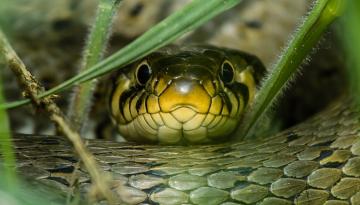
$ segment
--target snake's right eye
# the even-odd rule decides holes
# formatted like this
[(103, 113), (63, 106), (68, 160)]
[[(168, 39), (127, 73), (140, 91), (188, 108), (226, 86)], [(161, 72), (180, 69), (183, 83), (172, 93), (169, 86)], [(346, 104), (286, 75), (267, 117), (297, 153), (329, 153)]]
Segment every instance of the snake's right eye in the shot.
[(145, 85), (147, 83), (151, 76), (152, 72), (150, 65), (146, 62), (148, 61), (142, 61), (138, 66), (136, 70), (136, 76), (137, 82), (141, 85)]
[(226, 60), (226, 62), (225, 60), (221, 66), (220, 75), (220, 79), (225, 83), (231, 83), (233, 81), (235, 73), (234, 75), (234, 69), (232, 65), (229, 61)]

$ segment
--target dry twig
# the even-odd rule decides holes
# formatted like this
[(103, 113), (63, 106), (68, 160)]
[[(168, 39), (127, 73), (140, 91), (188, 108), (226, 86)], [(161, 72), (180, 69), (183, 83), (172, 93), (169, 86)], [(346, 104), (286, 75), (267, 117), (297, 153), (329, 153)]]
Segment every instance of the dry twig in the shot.
[(49, 115), (49, 118), (57, 125), (60, 130), (72, 143), (76, 152), (80, 157), (89, 173), (95, 186), (96, 193), (101, 195), (107, 199), (110, 204), (114, 203), (113, 195), (108, 186), (109, 177), (106, 177), (104, 173), (99, 168), (92, 154), (88, 150), (81, 139), (80, 135), (67, 123), (62, 112), (53, 100), (53, 96), (45, 97), (39, 100), (36, 96), (45, 90), (36, 80), (26, 68), (26, 67), (8, 42), (4, 34), (0, 30), (0, 52), (4, 57), (5, 61), (16, 76), (19, 84), (23, 87), (25, 96), (31, 99), (34, 106), (38, 108), (42, 108), (46, 110)]

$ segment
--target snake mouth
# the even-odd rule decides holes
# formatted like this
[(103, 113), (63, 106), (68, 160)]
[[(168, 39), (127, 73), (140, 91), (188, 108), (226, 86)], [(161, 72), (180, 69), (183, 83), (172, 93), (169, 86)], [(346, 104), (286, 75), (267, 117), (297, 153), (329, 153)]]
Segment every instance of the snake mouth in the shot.
[[(118, 128), (121, 134), (127, 139), (141, 143), (177, 144), (175, 145), (213, 143), (226, 141), (229, 137), (231, 133), (235, 130), (239, 120), (238, 115), (239, 111), (244, 108), (244, 103), (236, 98), (234, 93), (228, 90), (212, 96), (198, 83), (189, 83), (187, 86), (191, 85), (189, 92), (177, 92), (179, 89), (175, 83), (169, 85), (159, 96), (147, 93), (146, 96), (139, 94), (122, 101), (128, 102), (123, 104), (123, 113), (124, 119), (118, 123)], [(139, 112), (134, 108), (139, 105)]]
[(114, 123), (118, 128), (120, 134), (127, 140), (142, 143), (175, 144), (206, 144), (222, 142), (226, 141), (235, 130), (247, 105), (252, 103), (256, 89), (256, 79), (253, 75), (256, 70), (265, 70), (256, 63), (257, 69), (253, 67), (254, 58), (243, 53), (228, 52), (210, 47), (198, 47), (197, 49), (188, 51), (179, 50), (174, 52), (160, 51), (131, 64), (118, 74), (111, 94), (110, 107), (111, 115)]
[[(176, 144), (176, 145), (193, 144), (205, 144), (222, 142), (227, 140), (235, 129), (239, 121), (239, 115), (244, 108), (246, 103), (239, 93), (237, 93), (227, 88), (216, 88), (217, 83), (213, 80), (198, 81), (200, 80), (177, 78), (179, 79), (173, 79), (168, 83), (162, 79), (159, 79), (157, 84), (154, 84), (151, 92), (145, 90), (129, 95), (128, 92), (119, 93), (118, 98), (116, 101), (121, 102), (118, 114), (112, 116), (119, 116), (120, 120), (116, 118), (118, 129), (123, 137), (128, 140), (143, 143)], [(118, 106), (118, 104), (114, 104), (114, 108)]]
[(232, 133), (238, 123), (237, 119), (231, 118), (227, 115), (214, 115), (210, 113), (202, 114), (197, 113), (192, 109), (181, 107), (170, 113), (165, 113), (161, 112), (152, 114), (146, 113), (138, 116), (130, 122), (126, 124), (119, 124), (118, 128), (125, 138), (131, 137), (132, 141), (143, 143), (176, 144), (176, 145), (193, 144), (199, 144), (219, 142), (227, 140), (230, 133)]

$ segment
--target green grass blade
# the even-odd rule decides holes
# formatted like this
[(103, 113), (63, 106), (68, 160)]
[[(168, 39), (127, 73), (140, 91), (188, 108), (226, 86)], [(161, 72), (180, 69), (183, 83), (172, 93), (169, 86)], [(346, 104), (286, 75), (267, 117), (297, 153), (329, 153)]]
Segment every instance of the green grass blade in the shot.
[[(0, 174), (2, 179), (0, 181), (0, 187), (5, 187), (10, 190), (14, 189), (17, 185), (17, 177), (14, 171), (15, 165), (15, 157), (12, 144), (11, 137), (9, 122), (6, 110), (2, 109), (0, 109), (0, 156), (1, 154), (0, 161), (4, 162), (0, 164)], [(0, 79), (0, 102), (4, 102), (3, 94), (2, 89), (2, 82)]]
[[(2, 158), (0, 157), (0, 164), (0, 176), (2, 176), (0, 182), (0, 187), (5, 187), (10, 190), (16, 189), (17, 185), (17, 177), (14, 171), (15, 165), (15, 157), (12, 143), (11, 138), (11, 134), (8, 116), (7, 115), (7, 111), (4, 109), (0, 109), (0, 155)], [(0, 104), (5, 102), (3, 91), (2, 85), (3, 86), (2, 82), (3, 70), (5, 66), (1, 63), (3, 60), (2, 56), (7, 54), (6, 45), (7, 45), (7, 41), (0, 30)]]
[(350, 0), (347, 7), (343, 20), (345, 32), (341, 31), (340, 35), (342, 34), (343, 39), (345, 46), (347, 50), (348, 58), (349, 62), (347, 67), (348, 73), (348, 78), (350, 82), (350, 90), (352, 95), (356, 98), (359, 103), (360, 101), (360, 95), (359, 97), (360, 89), (360, 59), (358, 53), (360, 49), (360, 28), (359, 24), (360, 20), (360, 1), (356, 0)]
[(58, 190), (51, 188), (46, 185), (41, 184), (41, 186), (34, 186), (26, 185), (25, 182), (22, 182), (22, 185), (16, 189), (9, 191), (8, 189), (4, 189), (4, 187), (0, 187), (0, 204), (3, 205), (50, 205), (48, 204), (55, 205), (64, 205), (66, 201), (65, 196)]
[[(176, 12), (155, 26), (124, 48), (118, 51), (104, 60), (87, 70), (81, 73), (53, 88), (38, 96), (40, 97), (44, 97), (61, 91), (72, 86), (94, 78), (132, 62), (165, 45), (173, 41), (185, 33), (201, 25), (218, 14), (232, 7), (241, 2), (241, 0), (194, 0), (182, 9)], [(29, 103), (28, 99), (22, 101), (14, 102), (10, 104), (0, 104), (0, 108), (11, 108)]]
[(261, 121), (261, 120), (273, 103), (276, 98), (286, 86), (285, 86), (291, 77), (297, 70), (304, 59), (318, 41), (325, 30), (332, 21), (342, 13), (344, 6), (345, 0), (318, 0), (312, 10), (298, 31), (297, 31), (282, 55), (277, 63), (263, 83), (259, 92), (256, 98), (255, 103), (251, 110), (244, 116), (244, 121), (236, 135), (239, 138), (252, 136), (254, 134), (257, 123)]
[[(113, 18), (116, 12), (119, 1), (117, 0), (100, 0), (99, 2), (95, 20), (90, 32), (83, 54), (82, 65), (80, 69), (80, 72), (84, 71), (95, 65), (97, 63), (103, 58), (103, 54), (108, 42), (109, 37)], [(96, 80), (92, 80), (76, 86), (73, 92), (73, 96), (68, 110), (67, 115), (73, 127), (81, 133), (84, 123), (88, 117), (89, 110), (92, 104), (92, 99), (96, 86)]]

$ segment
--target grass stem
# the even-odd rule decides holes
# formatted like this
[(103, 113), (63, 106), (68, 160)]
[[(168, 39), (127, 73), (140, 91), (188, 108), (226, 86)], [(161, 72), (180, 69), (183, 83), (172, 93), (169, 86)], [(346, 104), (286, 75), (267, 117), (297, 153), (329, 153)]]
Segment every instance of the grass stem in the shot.
[[(116, 0), (100, 0), (98, 6), (97, 12), (94, 24), (92, 26), (87, 43), (84, 50), (83, 57), (83, 61), (79, 72), (83, 72), (93, 66), (101, 60), (109, 38), (111, 28), (112, 20), (116, 12), (117, 7), (120, 1)], [(84, 123), (88, 117), (89, 110), (92, 104), (92, 99), (93, 95), (96, 85), (97, 80), (91, 80), (79, 85), (75, 86), (73, 95), (68, 112), (68, 117), (71, 123), (75, 129), (82, 133), (82, 128)]]
[[(4, 109), (0, 109), (0, 152), (3, 157), (3, 167), (0, 167), (0, 173), (3, 177), (1, 178), (4, 180), (0, 180), (0, 186), (4, 188), (9, 188), (7, 189), (13, 190), (17, 187), (18, 183), (17, 181), (17, 177), (14, 170), (16, 166), (15, 165), (16, 162), (14, 153), (12, 140), (11, 133), (7, 111)], [(0, 56), (1, 62), (10, 54), (7, 48), (9, 44), (3, 33), (2, 33), (0, 29)], [(3, 70), (5, 66), (0, 63), (1, 68), (0, 69), (0, 103), (4, 103), (5, 99), (2, 86), (3, 86), (2, 78)]]
[[(70, 87), (95, 78), (113, 70), (118, 69), (142, 57), (155, 50), (172, 42), (185, 33), (198, 27), (215, 16), (236, 5), (243, 0), (193, 0), (193, 1), (180, 10), (171, 15), (153, 27), (134, 41), (122, 49), (83, 72), (69, 79), (57, 86), (49, 90), (44, 92), (37, 96), (39, 98), (45, 97), (59, 92)], [(23, 105), (28, 104), (30, 101), (26, 99), (8, 103), (6, 104), (0, 104), (0, 108), (12, 108)]]
[(113, 204), (114, 201), (112, 193), (108, 187), (109, 177), (101, 171), (92, 154), (87, 149), (80, 136), (69, 124), (65, 119), (60, 109), (54, 102), (51, 96), (40, 99), (36, 98), (37, 95), (44, 90), (28, 70), (24, 64), (7, 41), (4, 35), (3, 36), (0, 30), (0, 36), (1, 42), (0, 47), (6, 63), (14, 73), (20, 85), (23, 89), (26, 97), (30, 99), (35, 107), (40, 107), (45, 109), (49, 115), (49, 117), (72, 143), (76, 152), (79, 156), (85, 167), (89, 173), (93, 182), (96, 196), (100, 195), (108, 200), (109, 204)]
[(289, 44), (267, 77), (264, 81), (256, 97), (253, 107), (245, 114), (243, 122), (236, 135), (238, 139), (251, 136), (255, 133), (256, 128), (261, 125), (257, 125), (265, 115), (275, 100), (282, 92), (293, 75), (298, 69), (303, 61), (319, 40), (324, 32), (335, 19), (343, 13), (345, 0), (318, 0), (315, 4), (310, 13), (294, 35)]

